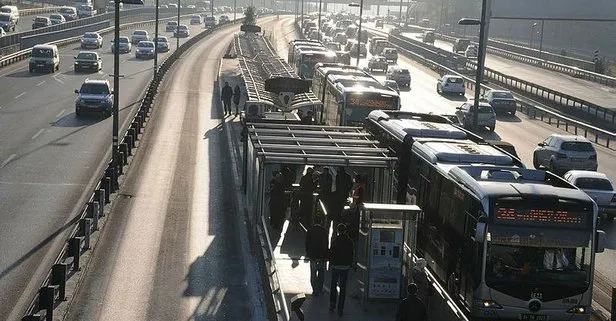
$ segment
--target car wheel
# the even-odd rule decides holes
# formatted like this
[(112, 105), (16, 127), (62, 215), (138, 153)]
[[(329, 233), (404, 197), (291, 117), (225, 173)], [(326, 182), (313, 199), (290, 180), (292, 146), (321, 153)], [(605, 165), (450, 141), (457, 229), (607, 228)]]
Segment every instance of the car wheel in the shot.
[(33, 68), (29, 68), (29, 72), (32, 73), (33, 73)]
[(442, 92), (439, 86), (437, 84), (436, 90), (439, 95), (442, 95)]
[(74, 70), (75, 73), (79, 72), (79, 68), (77, 67), (75, 67)]
[(495, 126), (489, 126), (488, 128), (490, 132), (494, 132), (495, 128)]
[(533, 156), (533, 165), (535, 169), (540, 169), (541, 167), (537, 154), (535, 153)]
[(516, 114), (516, 110), (514, 110), (510, 112), (511, 116), (514, 116)]
[(80, 111), (76, 109), (75, 112), (76, 117), (80, 117), (82, 115)]

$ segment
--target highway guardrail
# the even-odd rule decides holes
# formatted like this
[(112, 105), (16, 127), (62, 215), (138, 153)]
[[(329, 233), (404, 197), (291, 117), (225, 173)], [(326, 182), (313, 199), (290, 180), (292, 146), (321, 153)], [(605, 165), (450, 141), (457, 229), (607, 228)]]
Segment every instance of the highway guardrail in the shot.
[[(586, 137), (597, 144), (611, 149), (616, 150), (616, 146), (612, 143), (616, 138), (616, 134), (611, 132), (572, 118), (564, 116), (559, 113), (540, 106), (532, 100), (523, 96), (516, 98), (519, 110), (534, 119), (540, 120), (574, 134)], [(471, 90), (475, 90), (475, 81), (472, 79), (445, 65), (447, 61), (435, 52), (409, 42), (404, 38), (390, 35), (389, 40), (392, 45), (396, 46), (398, 50), (404, 53), (409, 57), (425, 65), (441, 74), (455, 74), (464, 78), (466, 87)], [(501, 81), (509, 86), (521, 86), (526, 93), (529, 88), (524, 88), (523, 81), (511, 84), (507, 84), (504, 79)], [(482, 94), (493, 88), (482, 84), (480, 89)], [(490, 76), (498, 78), (498, 75), (493, 72), (486, 72), (486, 76)]]
[[(131, 156), (146, 124), (153, 106), (158, 87), (171, 67), (186, 50), (219, 28), (218, 26), (202, 32), (189, 39), (163, 61), (156, 74), (150, 81), (139, 100), (140, 106), (134, 114), (128, 118), (133, 120), (125, 131), (120, 133), (119, 154), (119, 172), (114, 174), (110, 155), (106, 163), (106, 167), (102, 168), (92, 176), (98, 177), (95, 186), (88, 188), (90, 195), (86, 203), (71, 222), (72, 229), (38, 293), (33, 299), (22, 320), (52, 320), (55, 306), (61, 301), (66, 300), (66, 283), (74, 274), (70, 271), (78, 271), (80, 267), (80, 256), (91, 248), (90, 239), (92, 234), (100, 228), (99, 220), (104, 217), (104, 207), (111, 202), (112, 195), (120, 186), (113, 186), (112, 177), (117, 177), (123, 174), (123, 167), (129, 164)], [(155, 20), (144, 22), (137, 22), (121, 27), (138, 27), (147, 23), (154, 24)], [(79, 41), (79, 37), (55, 42), (59, 45)], [(105, 32), (113, 31), (113, 27), (100, 31)], [(111, 154), (111, 149), (109, 149), (107, 155)]]
[[(595, 123), (599, 122), (604, 129), (611, 130), (616, 124), (616, 111), (611, 109), (606, 108), (576, 97), (515, 77), (488, 68), (484, 68), (484, 76), (488, 79), (495, 81), (516, 92), (547, 103), (564, 113), (573, 116)], [(391, 43), (418, 54), (443, 66), (460, 71), (465, 69), (476, 70), (476, 61), (468, 59), (461, 55), (451, 52), (439, 49), (429, 44), (403, 36), (388, 35)], [(459, 68), (462, 61), (466, 68)]]

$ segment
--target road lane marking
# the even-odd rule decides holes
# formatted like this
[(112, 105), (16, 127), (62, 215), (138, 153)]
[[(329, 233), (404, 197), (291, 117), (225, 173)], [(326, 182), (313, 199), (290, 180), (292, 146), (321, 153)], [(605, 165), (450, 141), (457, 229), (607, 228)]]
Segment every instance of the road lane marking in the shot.
[(18, 95), (13, 98), (16, 99), (17, 99), (21, 97), (27, 93), (25, 92), (23, 92)]
[(51, 77), (60, 83), (64, 85), (65, 83), (61, 80), (56, 77), (60, 75), (59, 74), (57, 75), (53, 75), (55, 76)]
[(42, 81), (35, 85), (38, 86), (36, 87), (40, 86), (46, 82), (44, 79), (43, 81)]
[(44, 132), (45, 129), (41, 129), (30, 139), (34, 140), (35, 139)]
[(56, 116), (56, 118), (60, 118), (64, 113), (66, 110), (67, 109), (64, 109), (60, 111)]
[(16, 157), (16, 154), (13, 154), (9, 156), (0, 166), (0, 168), (3, 168), (4, 167)]

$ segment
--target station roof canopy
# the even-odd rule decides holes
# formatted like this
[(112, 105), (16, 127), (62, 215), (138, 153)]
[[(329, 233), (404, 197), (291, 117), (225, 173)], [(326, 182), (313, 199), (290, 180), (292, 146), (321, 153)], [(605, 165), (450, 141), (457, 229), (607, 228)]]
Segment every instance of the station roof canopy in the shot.
[(357, 127), (329, 126), (290, 124), (273, 123), (247, 123), (248, 138), (255, 156), (261, 158), (264, 163), (275, 163), (330, 166), (340, 166), (386, 168), (393, 168), (396, 157), (391, 157), (388, 149), (378, 147), (379, 142), (370, 134)]

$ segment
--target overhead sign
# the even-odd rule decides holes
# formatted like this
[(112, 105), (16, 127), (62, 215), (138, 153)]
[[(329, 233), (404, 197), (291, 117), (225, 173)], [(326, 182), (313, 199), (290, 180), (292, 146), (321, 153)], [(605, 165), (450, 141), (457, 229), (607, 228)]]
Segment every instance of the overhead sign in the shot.
[(260, 27), (256, 25), (241, 25), (240, 29), (242, 32), (246, 32), (257, 33), (261, 32), (261, 27)]
[(492, 19), (506, 18), (511, 19), (531, 19), (535, 20), (548, 19), (582, 19), (586, 20), (607, 19), (616, 19), (616, 1), (612, 0), (519, 0), (512, 1), (510, 0), (492, 0)]
[(269, 92), (280, 93), (284, 92), (288, 92), (296, 94), (302, 93), (306, 93), (310, 91), (311, 84), (311, 80), (307, 80), (295, 78), (285, 77), (276, 77), (265, 80), (265, 90)]

